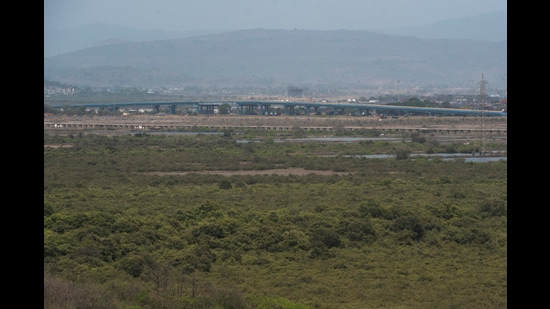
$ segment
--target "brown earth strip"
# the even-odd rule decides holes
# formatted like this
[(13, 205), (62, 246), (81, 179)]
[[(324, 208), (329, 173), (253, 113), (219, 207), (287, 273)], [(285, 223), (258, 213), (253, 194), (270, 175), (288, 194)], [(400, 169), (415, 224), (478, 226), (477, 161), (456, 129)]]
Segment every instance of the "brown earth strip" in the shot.
[(288, 169), (281, 169), (259, 170), (247, 170), (225, 171), (196, 171), (174, 172), (149, 172), (144, 174), (155, 175), (177, 175), (200, 174), (209, 174), (229, 176), (238, 175), (280, 175), (284, 176), (295, 175), (302, 176), (311, 174), (320, 175), (348, 175), (354, 172), (339, 172), (333, 171), (311, 170), (306, 170), (302, 168), (290, 168)]

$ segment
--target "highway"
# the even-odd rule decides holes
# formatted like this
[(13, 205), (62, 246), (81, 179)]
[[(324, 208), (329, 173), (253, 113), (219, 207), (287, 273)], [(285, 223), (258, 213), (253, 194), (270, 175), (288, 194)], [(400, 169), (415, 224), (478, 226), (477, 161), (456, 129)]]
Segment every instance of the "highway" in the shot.
[[(366, 115), (373, 112), (377, 114), (384, 114), (389, 113), (401, 115), (428, 115), (467, 116), (482, 116), (491, 117), (495, 116), (500, 117), (507, 116), (507, 112), (501, 111), (447, 108), (417, 107), (388, 105), (357, 103), (336, 103), (314, 102), (286, 101), (233, 100), (217, 100), (213, 101), (170, 101), (136, 102), (100, 103), (78, 104), (70, 105), (71, 108), (102, 108), (115, 109), (137, 107), (150, 107), (154, 108), (158, 111), (162, 105), (170, 108), (170, 114), (175, 114), (177, 106), (188, 107), (198, 110), (200, 114), (213, 114), (213, 110), (221, 105), (226, 104), (237, 107), (239, 115), (255, 115), (262, 114), (274, 107), (279, 107), (283, 109), (285, 115), (295, 115), (297, 109), (302, 109), (306, 115), (313, 113), (320, 109), (330, 109), (341, 115), (344, 110), (355, 109), (353, 110), (363, 111)], [(63, 105), (52, 105), (52, 107), (61, 109), (68, 107)]]

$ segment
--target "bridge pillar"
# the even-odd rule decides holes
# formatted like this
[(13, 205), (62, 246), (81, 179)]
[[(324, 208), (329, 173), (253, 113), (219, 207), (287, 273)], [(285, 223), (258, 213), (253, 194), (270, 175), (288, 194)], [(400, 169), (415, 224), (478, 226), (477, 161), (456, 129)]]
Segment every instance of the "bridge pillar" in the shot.
[(260, 111), (262, 115), (269, 115), (270, 107), (269, 103), (264, 105), (260, 105)]
[(171, 115), (175, 115), (176, 113), (176, 105), (172, 104), (170, 106), (169, 104), (170, 113)]
[(314, 110), (314, 114), (317, 115), (318, 113), (319, 108), (317, 107), (313, 107)]
[(255, 107), (257, 106), (249, 105), (247, 107), (247, 115), (253, 115), (257, 114), (257, 110), (256, 112)]
[(156, 104), (158, 105), (154, 105), (154, 108), (153, 106), (155, 113), (159, 113), (160, 111), (160, 105)]
[(254, 111), (254, 106), (246, 104), (239, 104), (237, 107), (238, 114), (241, 115), (252, 115), (258, 113)]
[(294, 115), (294, 106), (285, 106), (284, 111), (285, 111), (285, 115)]
[(212, 105), (199, 105), (199, 114), (207, 114), (209, 115), (214, 114), (214, 106)]
[(343, 113), (344, 109), (342, 108), (338, 108), (334, 107), (332, 108), (333, 110), (333, 115), (343, 115)]

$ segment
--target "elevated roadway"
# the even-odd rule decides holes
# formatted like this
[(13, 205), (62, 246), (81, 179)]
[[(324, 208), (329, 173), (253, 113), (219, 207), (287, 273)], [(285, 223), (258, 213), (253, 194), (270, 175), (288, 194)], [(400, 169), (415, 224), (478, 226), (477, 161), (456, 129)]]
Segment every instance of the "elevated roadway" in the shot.
[(380, 114), (386, 114), (388, 113), (404, 115), (436, 115), (459, 116), (497, 116), (502, 117), (508, 114), (503, 111), (464, 109), (402, 106), (358, 103), (336, 103), (314, 102), (286, 101), (235, 100), (215, 100), (211, 101), (165, 101), (143, 102), (96, 103), (66, 105), (51, 105), (55, 108), (63, 108), (67, 107), (76, 108), (104, 108), (117, 110), (121, 108), (142, 107), (152, 107), (158, 112), (161, 106), (168, 106), (171, 114), (175, 114), (177, 106), (189, 107), (197, 110), (198, 114), (214, 114), (214, 109), (224, 104), (228, 104), (232, 106), (236, 106), (239, 115), (268, 115), (271, 108), (278, 107), (283, 109), (285, 115), (293, 115), (297, 114), (297, 110), (302, 110), (306, 116), (315, 113), (321, 109), (329, 109), (333, 110), (335, 114), (343, 114), (345, 110), (353, 109), (362, 112), (366, 115), (372, 112)]

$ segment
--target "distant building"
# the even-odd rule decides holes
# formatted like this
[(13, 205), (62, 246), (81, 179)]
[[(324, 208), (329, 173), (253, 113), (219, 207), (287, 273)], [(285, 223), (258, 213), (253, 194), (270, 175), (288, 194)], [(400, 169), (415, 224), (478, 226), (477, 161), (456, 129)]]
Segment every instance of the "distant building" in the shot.
[(302, 97), (303, 93), (303, 88), (295, 87), (291, 86), (287, 88), (288, 96), (291, 97)]

